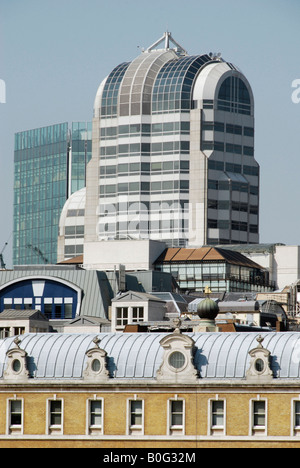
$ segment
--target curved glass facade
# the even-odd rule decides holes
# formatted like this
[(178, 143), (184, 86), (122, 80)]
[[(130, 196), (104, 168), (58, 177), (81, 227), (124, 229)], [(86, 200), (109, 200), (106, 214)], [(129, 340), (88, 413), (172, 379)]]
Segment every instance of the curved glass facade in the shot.
[(171, 61), (164, 65), (160, 71), (154, 84), (152, 99), (152, 112), (157, 113), (185, 111), (189, 111), (191, 107), (191, 93), (195, 77), (203, 65), (212, 59), (207, 55), (202, 55), (200, 56), (188, 56)]
[(117, 115), (118, 98), (120, 86), (125, 73), (127, 69), (130, 64), (125, 62), (119, 65), (111, 72), (106, 81), (102, 95), (101, 114), (102, 117), (109, 117)]
[(251, 104), (250, 95), (246, 85), (240, 78), (234, 76), (230, 76), (224, 80), (220, 88), (218, 96), (218, 110), (222, 110), (230, 112), (234, 112), (246, 115), (251, 115)]

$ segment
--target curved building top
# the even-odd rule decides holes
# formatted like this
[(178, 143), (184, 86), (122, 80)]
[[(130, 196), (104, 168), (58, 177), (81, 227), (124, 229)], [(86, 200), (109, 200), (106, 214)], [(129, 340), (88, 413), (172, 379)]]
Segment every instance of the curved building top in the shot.
[[(193, 90), (200, 71), (204, 69), (207, 65), (211, 65), (210, 71), (214, 68), (214, 75), (220, 75), (227, 71), (240, 73), (234, 65), (228, 64), (221, 58), (221, 54), (205, 54), (194, 56), (189, 56), (186, 50), (175, 41), (168, 31), (162, 37), (130, 63), (126, 62), (115, 67), (105, 80), (101, 84), (98, 90), (95, 101), (95, 116), (99, 112), (102, 118), (107, 118), (116, 116), (145, 115), (156, 114), (168, 112), (183, 112), (191, 109), (193, 100)], [(250, 105), (252, 99), (250, 86), (246, 79), (244, 84), (241, 80), (236, 85), (236, 100)], [(227, 81), (221, 91), (224, 99), (233, 98), (226, 94), (231, 85)], [(216, 71), (219, 67), (221, 72)], [(158, 47), (162, 44), (162, 48)]]
[[(200, 381), (215, 379), (245, 379), (250, 365), (251, 358), (249, 354), (254, 349), (270, 353), (270, 368), (274, 378), (274, 382), (283, 379), (300, 379), (299, 351), (300, 347), (300, 334), (291, 332), (279, 333), (264, 333), (258, 338), (257, 333), (199, 333), (181, 334), (137, 333), (133, 334), (123, 333), (117, 334), (109, 333), (96, 335), (92, 334), (26, 334), (17, 338), (17, 347), (15, 337), (0, 340), (0, 383), (5, 376), (5, 371), (8, 365), (8, 355), (13, 352), (26, 353), (27, 365), (29, 378), (38, 379), (82, 379), (87, 366), (88, 356), (91, 351), (101, 351), (93, 344), (97, 342), (106, 357), (106, 365), (110, 381), (116, 379), (155, 379), (169, 349), (184, 350), (191, 341), (194, 348), (192, 362)], [(169, 340), (166, 351), (164, 351), (164, 342)], [(263, 341), (264, 349), (256, 344)], [(179, 346), (182, 340), (184, 347)], [(171, 341), (175, 343), (174, 348)]]

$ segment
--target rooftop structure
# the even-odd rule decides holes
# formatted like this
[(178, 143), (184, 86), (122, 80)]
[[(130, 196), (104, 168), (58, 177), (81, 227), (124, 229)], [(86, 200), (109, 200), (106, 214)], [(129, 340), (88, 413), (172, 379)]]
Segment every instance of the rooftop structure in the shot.
[(203, 247), (201, 248), (170, 248), (165, 250), (155, 262), (155, 269), (165, 272), (170, 272), (174, 277), (182, 290), (199, 291), (203, 291), (208, 285), (212, 292), (258, 291), (262, 292), (274, 289), (274, 285), (268, 280), (268, 272), (254, 261), (238, 252), (216, 247)]

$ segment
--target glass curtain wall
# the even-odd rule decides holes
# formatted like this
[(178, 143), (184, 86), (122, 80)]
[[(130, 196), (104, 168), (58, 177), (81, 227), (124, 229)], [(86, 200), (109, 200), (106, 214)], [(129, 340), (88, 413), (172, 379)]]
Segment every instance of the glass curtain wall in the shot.
[(14, 180), (14, 222), (13, 265), (44, 264), (55, 264), (57, 260), (57, 248), (58, 228), (61, 211), (67, 199), (71, 193), (85, 185), (85, 167), (91, 156), (91, 123), (73, 123), (71, 132), (68, 128), (68, 122), (17, 133), (15, 139), (14, 165), (15, 169)]

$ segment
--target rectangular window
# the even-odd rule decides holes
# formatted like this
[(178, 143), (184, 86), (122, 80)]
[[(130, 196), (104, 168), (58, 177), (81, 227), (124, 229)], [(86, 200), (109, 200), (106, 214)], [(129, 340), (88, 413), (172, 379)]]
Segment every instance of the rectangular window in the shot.
[(129, 400), (128, 405), (128, 420), (129, 424), (128, 431), (129, 429), (129, 434), (143, 434), (144, 430), (143, 425), (144, 427), (144, 402), (141, 400)]
[(48, 400), (48, 422), (47, 433), (50, 434), (61, 434), (63, 431), (63, 401), (61, 400)]
[(119, 327), (123, 327), (128, 324), (128, 307), (118, 307), (116, 310), (116, 326)]
[(238, 125), (228, 124), (226, 124), (226, 132), (229, 133), (238, 135), (242, 135), (242, 127)]
[(253, 137), (254, 135), (254, 128), (250, 127), (244, 127), (244, 135), (247, 136)]
[(265, 427), (265, 402), (263, 401), (258, 401), (254, 402), (254, 427)]
[(243, 148), (243, 154), (249, 156), (254, 156), (254, 149), (253, 147), (245, 146)]
[(169, 434), (172, 435), (183, 435), (185, 430), (184, 426), (185, 424), (185, 404), (184, 400), (170, 400), (169, 403)]
[(224, 435), (225, 433), (225, 401), (221, 400), (213, 400), (215, 401), (211, 401), (211, 435)]
[(300, 401), (293, 401), (293, 431), (292, 436), (299, 436), (300, 434)]
[(252, 435), (266, 435), (267, 428), (266, 419), (267, 421), (266, 406), (266, 401), (264, 400), (260, 400), (256, 401), (252, 401)]
[(0, 339), (2, 339), (10, 336), (10, 328), (8, 327), (3, 327), (5, 328), (0, 328)]
[(94, 400), (88, 400), (88, 423), (87, 434), (103, 434), (103, 400), (101, 399), (96, 399)]
[(22, 433), (23, 431), (23, 400), (9, 400), (8, 402), (9, 406), (8, 413), (8, 434), (17, 433)]
[(132, 322), (134, 323), (139, 322), (143, 322), (144, 320), (144, 308), (142, 307), (133, 307), (132, 310)]

